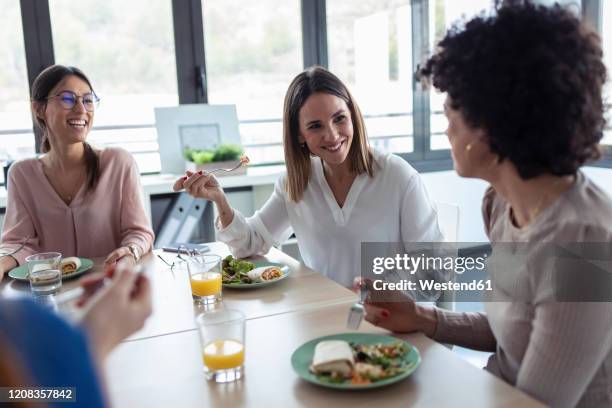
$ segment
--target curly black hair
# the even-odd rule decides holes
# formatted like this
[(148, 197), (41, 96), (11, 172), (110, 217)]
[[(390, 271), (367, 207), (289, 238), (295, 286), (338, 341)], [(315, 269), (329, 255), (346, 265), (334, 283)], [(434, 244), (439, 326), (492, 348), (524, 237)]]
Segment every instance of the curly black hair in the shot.
[(434, 87), (449, 94), (452, 109), (460, 109), (468, 125), (485, 130), (491, 150), (502, 160), (508, 159), (515, 165), (521, 178), (528, 179), (546, 173), (557, 175), (575, 174), (578, 168), (586, 162), (600, 157), (599, 145), (605, 125), (602, 89), (606, 79), (606, 69), (602, 61), (602, 50), (599, 36), (580, 22), (571, 11), (558, 5), (546, 7), (525, 0), (505, 2), (497, 8), (496, 13), (478, 16), (465, 23), (465, 27), (454, 26), (438, 44), (439, 49), (417, 74), (422, 79), (432, 79)]

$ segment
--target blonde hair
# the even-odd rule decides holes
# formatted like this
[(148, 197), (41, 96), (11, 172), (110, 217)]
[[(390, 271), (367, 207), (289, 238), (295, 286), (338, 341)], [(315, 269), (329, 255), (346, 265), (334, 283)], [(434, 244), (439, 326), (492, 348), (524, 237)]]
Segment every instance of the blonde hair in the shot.
[(362, 114), (357, 104), (347, 88), (334, 74), (322, 67), (315, 66), (307, 69), (295, 77), (289, 86), (284, 101), (283, 126), (283, 140), (285, 159), (287, 170), (286, 190), (291, 201), (298, 202), (303, 198), (303, 194), (310, 180), (311, 174), (311, 156), (310, 152), (305, 144), (300, 144), (299, 137), (299, 113), (306, 100), (313, 94), (318, 92), (330, 94), (344, 100), (351, 114), (353, 129), (353, 140), (347, 157), (351, 171), (357, 175), (365, 173), (370, 177), (374, 177), (374, 159), (368, 141), (367, 134)]

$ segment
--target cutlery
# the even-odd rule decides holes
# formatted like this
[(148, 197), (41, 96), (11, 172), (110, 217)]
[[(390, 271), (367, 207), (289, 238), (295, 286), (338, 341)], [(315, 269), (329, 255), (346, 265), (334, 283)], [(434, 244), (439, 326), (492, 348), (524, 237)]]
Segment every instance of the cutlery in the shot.
[[(85, 289), (81, 286), (68, 290), (55, 296), (56, 304), (59, 306), (72, 302), (78, 299), (86, 293)], [(143, 266), (143, 264), (136, 264), (133, 269), (136, 275), (145, 274), (147, 267)], [(101, 288), (106, 286), (111, 283), (111, 278), (106, 277), (97, 284), (95, 291)]]
[(347, 328), (354, 330), (358, 329), (366, 313), (363, 299), (360, 291), (360, 298), (362, 298), (350, 307), (347, 323)]
[(208, 171), (208, 173), (212, 174), (213, 173), (222, 171), (225, 172), (231, 172), (243, 166), (249, 165), (248, 164), (250, 160), (247, 156), (244, 156), (240, 158), (240, 160), (234, 167), (230, 168), (219, 168)]

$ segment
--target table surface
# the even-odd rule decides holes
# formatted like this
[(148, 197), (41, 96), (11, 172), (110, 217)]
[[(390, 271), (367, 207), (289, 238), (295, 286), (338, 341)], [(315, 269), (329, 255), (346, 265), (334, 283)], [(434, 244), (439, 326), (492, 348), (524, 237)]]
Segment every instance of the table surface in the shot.
[[(242, 380), (229, 384), (217, 384), (204, 380), (199, 339), (196, 330), (123, 343), (112, 354), (107, 363), (108, 383), (113, 407), (169, 407), (178, 404), (182, 407), (210, 406), (215, 407), (267, 406), (292, 407), (300, 406), (317, 407), (371, 407), (375, 403), (382, 403), (386, 407), (422, 406), (427, 407), (461, 406), (480, 407), (533, 407), (542, 405), (488, 373), (471, 365), (443, 346), (432, 341), (420, 333), (402, 336), (418, 348), (422, 356), (422, 362), (413, 375), (403, 381), (387, 387), (364, 391), (344, 391), (321, 388), (301, 380), (293, 371), (290, 362), (291, 353), (302, 344), (320, 336), (345, 332), (347, 313), (351, 301), (330, 306), (323, 305), (306, 310), (246, 320), (245, 374)], [(381, 329), (366, 323), (360, 328), (361, 332), (384, 333)]]
[[(153, 313), (144, 328), (126, 340), (114, 350), (106, 364), (106, 375), (112, 406), (121, 407), (147, 406), (151, 407), (232, 406), (332, 406), (371, 407), (373, 403), (382, 402), (385, 407), (415, 406), (528, 407), (543, 405), (490, 374), (469, 364), (447, 348), (420, 334), (401, 336), (418, 348), (423, 362), (408, 379), (384, 388), (365, 391), (341, 391), (322, 388), (302, 381), (292, 370), (290, 358), (294, 350), (307, 341), (326, 335), (347, 332), (346, 323), (349, 308), (356, 298), (355, 294), (323, 276), (276, 249), (272, 249), (265, 259), (287, 265), (292, 271), (288, 278), (268, 287), (249, 290), (223, 290), (223, 307), (239, 309), (247, 316), (245, 378), (232, 384), (215, 384), (204, 380), (200, 345), (193, 318), (203, 310), (193, 304), (186, 269), (180, 264), (171, 271), (156, 255), (172, 262), (176, 255), (157, 251), (147, 259), (151, 264), (147, 273), (153, 284)], [(28, 285), (5, 278), (0, 284), (0, 295), (11, 296), (29, 292)], [(212, 243), (210, 252), (223, 256), (229, 253), (225, 244)], [(364, 322), (359, 332), (385, 333), (385, 331)], [(77, 280), (64, 282), (62, 290), (70, 290), (79, 284)], [(96, 259), (96, 270), (101, 270), (102, 259)], [(72, 313), (72, 306), (65, 306), (63, 311)]]

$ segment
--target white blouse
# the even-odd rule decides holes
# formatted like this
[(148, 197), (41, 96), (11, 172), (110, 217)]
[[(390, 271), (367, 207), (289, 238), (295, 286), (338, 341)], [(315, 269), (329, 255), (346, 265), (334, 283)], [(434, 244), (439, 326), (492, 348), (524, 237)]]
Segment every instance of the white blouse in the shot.
[(393, 154), (385, 154), (372, 150), (376, 163), (374, 177), (363, 174), (356, 177), (343, 206), (339, 206), (324, 176), (321, 160), (316, 157), (311, 158), (312, 174), (301, 201), (297, 203), (290, 201), (285, 186), (286, 175), (281, 176), (277, 181), (272, 195), (259, 211), (247, 220), (240, 212), (235, 211), (233, 221), (222, 230), (217, 222), (217, 238), (228, 245), (234, 256), (243, 257), (266, 253), (271, 247), (280, 245), (294, 232), (296, 236), (301, 256), (305, 265), (347, 287), (352, 286), (354, 278), (361, 275), (360, 255), (362, 242), (442, 242), (443, 237), (438, 225), (436, 212), (429, 199), (427, 192), (417, 171), (403, 159)]

